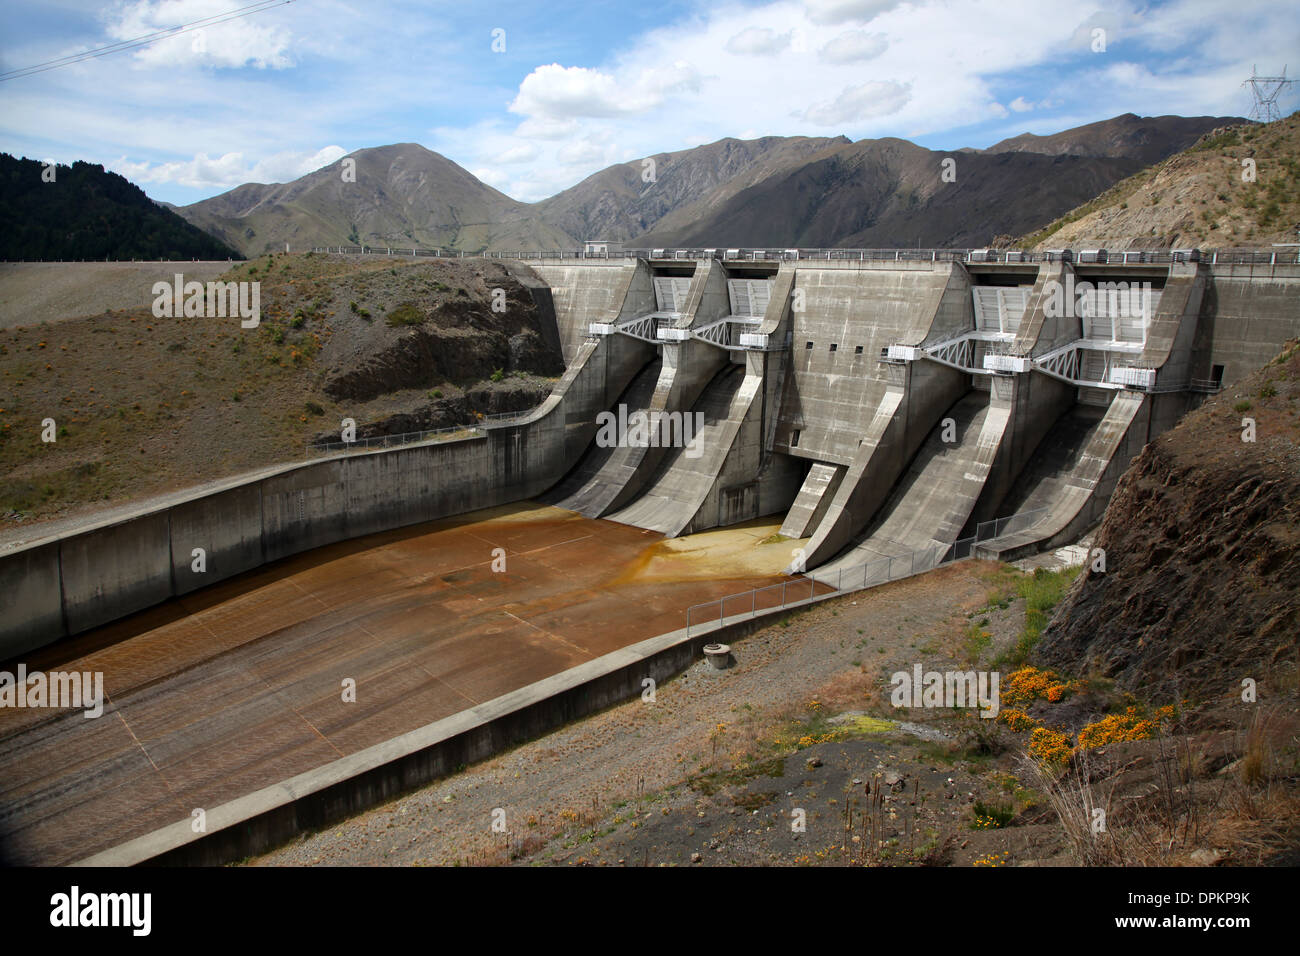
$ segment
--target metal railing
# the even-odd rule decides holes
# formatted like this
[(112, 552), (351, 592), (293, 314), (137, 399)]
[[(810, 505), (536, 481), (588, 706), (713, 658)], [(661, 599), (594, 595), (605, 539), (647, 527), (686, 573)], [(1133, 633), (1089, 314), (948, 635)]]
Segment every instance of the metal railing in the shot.
[[(828, 248), (800, 249), (745, 248), (625, 249), (596, 253), (573, 249), (498, 252), (494, 251), (471, 252), (403, 246), (329, 245), (310, 249), (314, 254), (373, 255), (406, 258), (473, 258), (535, 260), (606, 260), (649, 259), (747, 261), (855, 261), (864, 262), (955, 261), (971, 264), (1034, 264), (1061, 259), (1059, 251), (1035, 251), (1011, 249), (940, 249), (928, 248), (854, 249)], [(1279, 265), (1300, 264), (1300, 253), (1288, 250), (1231, 248), (1200, 250), (1199, 262), (1215, 265)], [(1166, 265), (1176, 261), (1188, 261), (1187, 256), (1169, 249), (1152, 250), (1118, 250), (1109, 252), (1104, 260), (1077, 262), (1082, 265)], [(122, 259), (51, 260), (18, 258), (0, 260), (7, 262), (156, 262), (163, 264), (174, 260)], [(221, 261), (192, 259), (175, 261)]]
[(457, 425), (436, 429), (376, 436), (347, 442), (343, 441), (324, 443), (307, 443), (308, 451), (321, 453), (345, 450), (361, 450), (377, 447), (393, 447), (432, 440), (443, 440), (461, 435), (468, 437), (484, 433), (485, 427), (493, 427), (528, 418), (539, 406), (533, 406), (526, 410), (478, 415), (478, 422), (462, 425)]
[(1029, 528), (1047, 513), (1047, 507), (978, 523), (974, 535), (957, 541), (950, 545), (939, 545), (830, 572), (810, 572), (794, 580), (725, 596), (714, 601), (691, 606), (687, 610), (686, 634), (689, 638), (692, 627), (716, 620), (721, 627), (728, 618), (746, 614), (753, 619), (757, 614), (809, 602), (816, 598), (818, 584), (825, 588), (821, 595), (828, 596), (862, 590), (925, 572), (945, 564), (970, 558), (977, 543)]
[(307, 447), (308, 453), (327, 453), (339, 451), (357, 451), (375, 448), (392, 447), (428, 441), (442, 441), (457, 437), (470, 437), (483, 434), (485, 430), (478, 424), (443, 427), (438, 429), (383, 435), (349, 441), (343, 441), (323, 443), (308, 443)]
[[(862, 262), (943, 262), (954, 261), (972, 264), (1036, 264), (1061, 258), (1059, 252), (1004, 249), (841, 249), (835, 248), (797, 249), (745, 248), (625, 249), (590, 254), (578, 249), (468, 253), (450, 250), (392, 246), (330, 246), (312, 248), (316, 253), (359, 255), (384, 255), (408, 258), (474, 258), (536, 260), (610, 260), (647, 259), (747, 261), (837, 261), (850, 260)], [(1256, 249), (1201, 250), (1199, 261), (1212, 264), (1243, 265), (1275, 265), (1300, 263), (1300, 254)], [(1176, 260), (1185, 262), (1186, 256), (1169, 249), (1112, 251), (1103, 261), (1078, 263), (1084, 265), (1168, 265)]]

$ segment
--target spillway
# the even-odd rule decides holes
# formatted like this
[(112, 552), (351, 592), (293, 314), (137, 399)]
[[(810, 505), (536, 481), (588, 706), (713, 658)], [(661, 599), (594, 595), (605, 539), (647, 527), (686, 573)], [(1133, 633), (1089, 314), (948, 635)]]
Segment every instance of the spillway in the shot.
[[(1020, 515), (974, 553), (1008, 559), (1071, 541), (1097, 521), (1129, 460), (1192, 406), (1268, 359), (1300, 330), (1300, 265), (1144, 254), (1075, 264), (1069, 255), (896, 251), (893, 256), (773, 254), (759, 250), (659, 250), (618, 260), (508, 260), (560, 344), (568, 367), (546, 402), (516, 421), (485, 423), (466, 438), (282, 464), (79, 521), (53, 522), (0, 550), (0, 654), (7, 668), (102, 671), (109, 696), (106, 714), (0, 708), (0, 851), (8, 862), (71, 863), (103, 850), (111, 860), (226, 859), (284, 839), (309, 820), (334, 819), (599, 706), (637, 694), (648, 669), (667, 676), (689, 663), (699, 641), (685, 625), (692, 605), (710, 604), (716, 634), (737, 626), (723, 596), (780, 580), (796, 543), (817, 586), (798, 581), (807, 597), (889, 579), (894, 561), (922, 571), (993, 517)], [(695, 447), (603, 446), (596, 420), (620, 410), (703, 416)], [(1060, 284), (1135, 282), (1155, 286), (1150, 315), (1124, 315), (1104, 298), (1060, 314)], [(707, 534), (745, 536), (739, 564), (702, 544), (689, 570), (667, 560), (663, 536)], [(194, 837), (187, 822), (195, 809), (211, 809), (215, 832)], [(196, 547), (208, 555), (201, 575), (189, 563)]]

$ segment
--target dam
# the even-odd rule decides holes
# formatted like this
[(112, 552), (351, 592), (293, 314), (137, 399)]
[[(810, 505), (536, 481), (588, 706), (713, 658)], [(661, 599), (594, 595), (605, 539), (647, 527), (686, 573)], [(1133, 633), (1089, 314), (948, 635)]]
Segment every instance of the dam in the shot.
[[(1300, 337), (1300, 265), (1263, 253), (1002, 253), (921, 249), (806, 255), (797, 250), (650, 250), (617, 258), (523, 256), (504, 260), (554, 326), (567, 369), (548, 399), (523, 417), (486, 424), (466, 438), (341, 453), (261, 470), (71, 525), (52, 525), (0, 556), (0, 658), (37, 668), (103, 671), (109, 699), (101, 720), (73, 712), (0, 711), (0, 851), (8, 862), (215, 862), (259, 851), (299, 829), (331, 820), (641, 689), (699, 654), (688, 610), (732, 592), (797, 584), (808, 600), (892, 579), (900, 561), (914, 574), (960, 555), (1012, 559), (1071, 542), (1097, 522), (1119, 477), (1140, 448), (1210, 394), (1268, 362), (1288, 339)], [(598, 441), (601, 415), (688, 416), (702, 423), (693, 444)], [(733, 543), (744, 538), (744, 560), (646, 577), (677, 541)], [(1063, 292), (1137, 285), (1150, 294), (1074, 296)], [(352, 709), (338, 691), (349, 678), (360, 693)]]

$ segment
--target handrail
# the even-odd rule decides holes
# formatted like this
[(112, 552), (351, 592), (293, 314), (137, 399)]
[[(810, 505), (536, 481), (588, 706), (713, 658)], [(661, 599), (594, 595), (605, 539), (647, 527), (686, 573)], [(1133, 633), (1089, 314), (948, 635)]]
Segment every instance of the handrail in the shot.
[[(577, 249), (467, 253), (460, 251), (394, 246), (330, 246), (313, 248), (313, 252), (332, 254), (388, 255), (402, 257), (528, 259), (549, 259), (598, 261), (623, 259), (757, 261), (830, 261), (961, 262), (971, 264), (1034, 264), (1057, 260), (1060, 252), (1011, 249), (917, 248), (842, 249), (838, 248), (780, 249), (750, 247), (710, 248), (617, 249), (601, 253), (590, 253)], [(1271, 265), (1300, 263), (1300, 255), (1279, 254), (1274, 250), (1236, 248), (1200, 250), (1199, 260), (1210, 264), (1245, 265)], [(1165, 265), (1188, 260), (1183, 250), (1159, 249), (1155, 250), (1115, 250), (1104, 260), (1075, 263), (1079, 265), (1129, 266), (1140, 265)]]

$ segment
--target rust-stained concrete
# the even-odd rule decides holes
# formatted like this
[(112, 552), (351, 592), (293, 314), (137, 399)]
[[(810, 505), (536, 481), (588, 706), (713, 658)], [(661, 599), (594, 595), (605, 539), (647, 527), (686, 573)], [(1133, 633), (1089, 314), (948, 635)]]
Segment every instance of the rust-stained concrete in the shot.
[[(0, 852), (9, 863), (64, 864), (335, 759), (656, 634), (684, 626), (687, 606), (784, 579), (764, 571), (788, 563), (791, 542), (763, 542), (777, 522), (734, 527), (681, 542), (663, 542), (660, 534), (526, 503), (338, 544), (282, 561), (25, 657), (28, 670), (103, 671), (106, 697), (104, 716), (89, 721), (78, 711), (0, 709)], [(342, 702), (343, 679), (355, 679), (357, 703)], [(505, 550), (506, 572), (492, 571), (494, 548)]]

